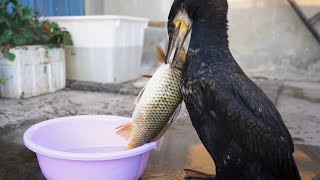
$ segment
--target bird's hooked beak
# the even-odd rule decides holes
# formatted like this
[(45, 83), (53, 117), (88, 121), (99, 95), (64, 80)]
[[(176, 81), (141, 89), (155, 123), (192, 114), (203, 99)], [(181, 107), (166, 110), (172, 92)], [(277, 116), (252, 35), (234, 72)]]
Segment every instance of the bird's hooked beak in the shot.
[(171, 66), (174, 67), (177, 63), (178, 58), (180, 53), (183, 48), (183, 46), (187, 37), (191, 30), (191, 29), (184, 21), (178, 20), (173, 22), (174, 29), (170, 32), (169, 30), (169, 41), (166, 58), (165, 63), (171, 63)]

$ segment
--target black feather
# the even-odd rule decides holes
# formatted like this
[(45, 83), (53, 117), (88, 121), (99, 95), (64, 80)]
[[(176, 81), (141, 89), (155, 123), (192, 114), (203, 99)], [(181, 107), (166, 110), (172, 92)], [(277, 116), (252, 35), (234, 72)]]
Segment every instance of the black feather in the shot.
[(190, 18), (193, 20), (193, 29), (186, 63), (183, 69), (181, 88), (182, 94), (192, 121), (193, 125), (206, 148), (214, 160), (216, 165), (217, 179), (252, 179), (281, 180), (285, 179), (292, 180), (296, 180), (301, 179), (292, 154), (294, 151), (293, 142), (289, 132), (283, 122), (281, 116), (274, 105), (260, 88), (252, 81), (248, 78), (234, 59), (229, 50), (227, 29), (227, 16), (228, 6), (226, 0), (176, 0), (171, 10), (169, 21), (172, 21), (175, 14), (178, 10), (183, 8), (187, 10)]

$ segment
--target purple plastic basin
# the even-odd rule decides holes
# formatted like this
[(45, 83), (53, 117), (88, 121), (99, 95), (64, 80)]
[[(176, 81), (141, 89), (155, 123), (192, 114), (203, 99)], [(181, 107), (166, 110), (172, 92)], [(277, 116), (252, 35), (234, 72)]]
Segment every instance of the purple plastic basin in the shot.
[(146, 167), (150, 151), (155, 148), (156, 143), (149, 143), (134, 149), (126, 151), (123, 150), (127, 143), (124, 139), (115, 134), (115, 127), (131, 120), (130, 118), (111, 116), (100, 116), (90, 115), (88, 116), (77, 116), (60, 118), (42, 122), (31, 127), (26, 131), (23, 138), (25, 146), (36, 153), (41, 170), (45, 177), (49, 180), (69, 180), (73, 179), (80, 180), (135, 180), (141, 177)]

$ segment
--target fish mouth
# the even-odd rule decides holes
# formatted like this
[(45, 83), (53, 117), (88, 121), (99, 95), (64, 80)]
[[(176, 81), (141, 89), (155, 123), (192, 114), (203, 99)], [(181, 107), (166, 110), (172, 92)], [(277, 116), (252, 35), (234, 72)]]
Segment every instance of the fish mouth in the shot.
[(182, 50), (183, 50), (183, 46), (187, 37), (191, 30), (190, 28), (183, 28), (183, 22), (181, 22), (175, 23), (177, 22), (174, 23), (175, 26), (173, 30), (174, 31), (169, 32), (169, 42), (166, 57), (165, 63), (171, 63), (171, 67), (176, 67), (177, 63), (178, 65), (179, 55)]

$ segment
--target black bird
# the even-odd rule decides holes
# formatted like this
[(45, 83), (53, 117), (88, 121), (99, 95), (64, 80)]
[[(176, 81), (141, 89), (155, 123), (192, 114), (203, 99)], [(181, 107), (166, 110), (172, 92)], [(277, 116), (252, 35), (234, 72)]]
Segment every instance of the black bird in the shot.
[(230, 51), (228, 43), (228, 30), (227, 21), (228, 5), (227, 0), (175, 0), (171, 9), (168, 20), (169, 45), (167, 55), (167, 62), (175, 62), (188, 33), (192, 30), (186, 64), (184, 65), (181, 86), (181, 91), (194, 127), (204, 145), (216, 164), (216, 176), (211, 176), (212, 179), (225, 180), (296, 180), (301, 179), (293, 156), (294, 148), (292, 138), (282, 120), (281, 116), (276, 108), (265, 94), (253, 81), (249, 79), (234, 59)]

